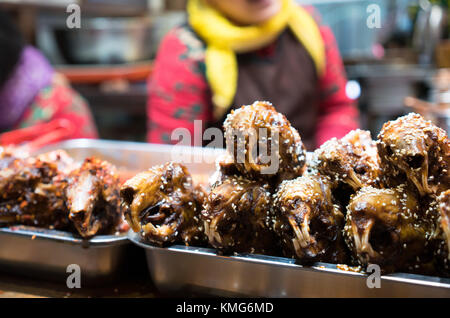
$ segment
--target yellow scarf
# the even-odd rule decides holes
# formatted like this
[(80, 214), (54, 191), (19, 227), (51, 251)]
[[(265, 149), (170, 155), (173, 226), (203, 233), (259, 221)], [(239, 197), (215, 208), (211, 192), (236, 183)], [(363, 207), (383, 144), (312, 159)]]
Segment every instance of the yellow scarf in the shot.
[(238, 68), (236, 54), (257, 50), (273, 42), (288, 25), (312, 57), (319, 75), (323, 72), (325, 65), (325, 55), (324, 44), (317, 25), (312, 17), (303, 9), (291, 0), (281, 0), (282, 6), (279, 12), (272, 18), (260, 25), (246, 26), (237, 26), (231, 22), (204, 0), (189, 0), (188, 7), (189, 23), (196, 33), (205, 41), (207, 46), (205, 58), (207, 80), (212, 90), (215, 118), (219, 119), (227, 112), (236, 94), (238, 75)]

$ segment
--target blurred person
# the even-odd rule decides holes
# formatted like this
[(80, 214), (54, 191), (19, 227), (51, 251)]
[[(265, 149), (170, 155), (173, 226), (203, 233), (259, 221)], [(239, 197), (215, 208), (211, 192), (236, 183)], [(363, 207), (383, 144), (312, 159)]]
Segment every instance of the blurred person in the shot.
[(85, 100), (71, 88), (66, 79), (55, 71), (43, 55), (35, 48), (26, 44), (19, 30), (7, 14), (0, 11), (0, 133), (47, 123), (60, 119), (66, 119), (67, 125), (71, 127), (63, 139), (84, 138), (97, 138), (97, 131), (91, 113)]
[(224, 119), (231, 110), (258, 100), (266, 100), (272, 102), (279, 112), (283, 113), (300, 133), (310, 151), (332, 137), (341, 137), (358, 126), (358, 112), (353, 102), (346, 96), (345, 89), (347, 81), (342, 61), (331, 29), (321, 24), (311, 8), (304, 8), (289, 0), (188, 0), (188, 23), (170, 31), (162, 41), (155, 62), (154, 71), (149, 80), (148, 119), (148, 141), (156, 143), (175, 143), (171, 139), (171, 132), (178, 127), (187, 128), (194, 136), (194, 120), (202, 120), (204, 128), (221, 126)]

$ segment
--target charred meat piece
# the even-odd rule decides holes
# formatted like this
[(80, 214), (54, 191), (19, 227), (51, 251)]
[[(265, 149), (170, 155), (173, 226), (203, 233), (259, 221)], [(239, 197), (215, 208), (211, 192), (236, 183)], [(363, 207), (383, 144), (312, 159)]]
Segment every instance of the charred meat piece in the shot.
[(438, 194), (450, 187), (450, 176), (449, 172), (450, 164), (450, 146), (448, 138), (444, 130), (434, 125), (417, 114), (411, 113), (394, 121), (385, 123), (378, 137), (378, 150), (381, 160), (381, 165), (384, 175), (389, 186), (395, 186), (401, 183), (408, 182), (414, 184), (422, 196), (428, 194)]
[(230, 113), (224, 123), (225, 135), (228, 153), (232, 156), (237, 170), (244, 176), (248, 178), (260, 178), (264, 179), (277, 178), (281, 180), (294, 178), (303, 174), (305, 167), (306, 156), (305, 149), (299, 134), (296, 129), (292, 127), (286, 117), (276, 111), (272, 104), (265, 102), (255, 102), (254, 104), (242, 107)]
[(355, 191), (365, 186), (374, 185), (378, 184), (380, 173), (380, 161), (377, 152), (376, 143), (372, 140), (370, 132), (357, 129), (351, 132), (341, 139), (334, 138), (328, 141), (314, 152), (312, 166), (322, 174), (330, 177), (334, 182), (348, 185)]
[(144, 239), (155, 245), (162, 246), (182, 241), (187, 245), (197, 244), (203, 241), (203, 229), (201, 225), (199, 213), (204, 194), (199, 188), (194, 188), (191, 176), (183, 165), (172, 162), (163, 165), (154, 167), (145, 172), (140, 173), (125, 183), (121, 189), (122, 203), (125, 209), (125, 216), (132, 229), (142, 235)]
[(69, 217), (79, 234), (83, 237), (90, 237), (97, 234), (113, 234), (120, 222), (122, 217), (120, 205), (119, 186), (119, 177), (114, 166), (107, 162), (96, 158), (87, 158), (79, 168), (72, 171), (68, 177), (68, 185), (66, 191), (69, 213)]
[(297, 258), (300, 262), (309, 262), (318, 261), (336, 263), (344, 263), (347, 258), (347, 252), (342, 233), (345, 221), (340, 206), (333, 203), (330, 183), (327, 178), (318, 176), (303, 176), (296, 179), (283, 182), (275, 195), (273, 207), (273, 228), (280, 238), (285, 256)]
[(44, 162), (38, 159), (32, 158), (24, 159), (9, 157), (8, 162), (0, 171), (0, 224), (5, 225), (18, 224), (59, 229), (66, 229), (68, 225), (67, 212), (65, 201), (64, 191), (66, 184), (64, 177), (57, 168), (57, 164), (49, 162)]
[(421, 257), (425, 257), (427, 242), (434, 232), (433, 222), (421, 213), (419, 203), (415, 196), (404, 185), (391, 189), (376, 189), (372, 187), (362, 188), (351, 200), (347, 209), (346, 223), (344, 232), (348, 247), (350, 248), (356, 261), (365, 266), (371, 263), (379, 265), (386, 272), (390, 272), (403, 270), (417, 272), (421, 271)]
[(89, 237), (96, 234), (111, 234), (115, 232), (116, 228), (122, 217), (120, 210), (119, 186), (118, 179), (113, 166), (106, 162), (94, 158), (88, 159), (80, 166), (64, 151), (60, 150), (42, 154), (35, 157), (26, 156), (2, 149), (0, 153), (0, 224), (19, 224), (73, 231), (74, 227), (82, 237)]
[(225, 254), (236, 253), (245, 253), (272, 254), (275, 249), (276, 242), (273, 231), (270, 228), (269, 218), (271, 198), (267, 185), (261, 182), (248, 180), (240, 176), (226, 176), (212, 187), (211, 191), (206, 197), (202, 212), (202, 219), (204, 223), (205, 232), (209, 240), (210, 245), (216, 248), (220, 252)]

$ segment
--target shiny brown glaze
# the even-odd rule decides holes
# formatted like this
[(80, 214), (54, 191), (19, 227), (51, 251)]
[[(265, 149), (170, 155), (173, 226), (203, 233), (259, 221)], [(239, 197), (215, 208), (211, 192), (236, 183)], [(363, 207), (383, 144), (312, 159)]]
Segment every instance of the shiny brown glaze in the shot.
[(65, 151), (58, 150), (33, 157), (20, 155), (16, 157), (13, 152), (0, 154), (1, 167), (0, 174), (0, 224), (19, 224), (71, 231), (83, 237), (88, 237), (98, 234), (111, 234), (115, 233), (122, 217), (120, 209), (118, 192), (119, 186), (114, 167), (108, 163), (94, 158), (88, 159), (80, 166)]
[[(237, 110), (233, 110), (227, 117), (224, 123), (225, 136), (227, 145), (228, 152), (232, 155), (237, 170), (244, 176), (248, 178), (261, 178), (265, 179), (276, 178), (280, 180), (289, 179), (302, 175), (305, 169), (306, 151), (299, 134), (296, 129), (292, 127), (286, 117), (276, 111), (272, 104), (265, 102), (256, 102), (251, 105), (243, 106)], [(277, 167), (276, 171), (270, 171), (269, 167), (271, 164)], [(271, 158), (263, 158), (266, 155)], [(272, 162), (272, 158), (277, 161)], [(261, 146), (262, 144), (263, 148), (257, 148)]]
[(385, 123), (378, 137), (377, 147), (381, 160), (381, 166), (383, 170), (384, 179), (389, 186), (394, 186), (406, 182), (413, 184), (418, 190), (421, 195), (434, 194), (438, 195), (441, 192), (447, 190), (450, 186), (450, 146), (448, 138), (444, 130), (434, 125), (416, 113), (411, 113), (394, 121)]
[(380, 163), (375, 142), (372, 140), (370, 132), (357, 129), (351, 132), (341, 139), (334, 138), (326, 142), (318, 149), (314, 152), (313, 159), (311, 163), (312, 168), (317, 169), (319, 173), (330, 177), (333, 182), (338, 183), (343, 183), (349, 186), (355, 191), (365, 186), (373, 185), (374, 186), (379, 184), (380, 170)]
[(303, 176), (296, 179), (283, 182), (274, 196), (273, 213), (273, 228), (280, 238), (284, 254), (288, 257), (294, 257), (303, 262), (318, 261), (336, 263), (345, 263), (347, 259), (347, 253), (342, 234), (344, 223), (344, 215), (339, 206), (333, 203), (330, 181), (326, 178), (318, 176)]
[(153, 167), (147, 171), (138, 174), (123, 185), (120, 191), (126, 219), (133, 230), (139, 233), (147, 240), (153, 244), (161, 246), (182, 241), (189, 245), (203, 241), (203, 229), (201, 225), (199, 213), (204, 196), (199, 189), (194, 188), (190, 174), (184, 166), (170, 161), (164, 165)]
[(354, 259), (358, 261), (361, 265), (366, 266), (371, 263), (380, 265), (384, 271), (389, 272), (403, 270), (420, 272), (421, 259), (426, 253), (427, 242), (432, 236), (434, 232), (433, 222), (420, 211), (420, 205), (416, 196), (403, 185), (392, 189), (378, 189), (371, 187), (362, 188), (351, 200), (347, 208), (346, 223), (344, 231), (347, 244), (353, 254)]
[(58, 170), (58, 164), (55, 162), (47, 162), (31, 157), (25, 159), (9, 156), (3, 158), (3, 166), (0, 170), (0, 224), (7, 225), (15, 224), (30, 225), (40, 227), (46, 227), (58, 229), (67, 229), (69, 225), (69, 221), (67, 218), (67, 208), (65, 202), (65, 188), (67, 184), (65, 180), (65, 176)]
[(83, 237), (90, 237), (99, 234), (113, 233), (122, 219), (122, 215), (120, 206), (119, 185), (119, 176), (114, 166), (107, 162), (96, 158), (87, 158), (80, 167), (71, 171), (68, 176), (68, 185), (66, 190), (67, 204), (69, 211), (69, 217), (79, 234)]
[(437, 232), (438, 243), (436, 247), (435, 255), (437, 259), (439, 268), (445, 276), (450, 277), (450, 190), (447, 190), (440, 195), (437, 200), (437, 209), (439, 214), (438, 223), (438, 234)]
[(204, 203), (202, 214), (202, 219), (204, 223), (205, 232), (211, 245), (223, 253), (237, 253), (242, 252), (264, 254), (273, 254), (275, 247), (274, 233), (270, 229), (269, 218), (271, 199), (268, 189), (268, 185), (262, 182), (252, 181), (240, 176), (226, 176), (214, 184)]

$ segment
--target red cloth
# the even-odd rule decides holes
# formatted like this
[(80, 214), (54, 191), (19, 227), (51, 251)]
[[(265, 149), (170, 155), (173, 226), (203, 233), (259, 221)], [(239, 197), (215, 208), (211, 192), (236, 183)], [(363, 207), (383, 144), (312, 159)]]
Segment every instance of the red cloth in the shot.
[[(154, 143), (177, 143), (171, 140), (171, 134), (174, 129), (182, 127), (187, 128), (194, 136), (194, 120), (211, 121), (212, 117), (211, 93), (205, 77), (204, 66), (204, 46), (187, 27), (179, 27), (168, 33), (161, 44), (155, 63), (154, 70), (148, 86), (149, 91), (148, 110), (149, 121), (148, 134), (148, 141)], [(351, 130), (358, 128), (358, 112), (353, 102), (347, 98), (345, 91), (346, 78), (341, 57), (332, 32), (328, 27), (319, 25), (326, 48), (326, 70), (319, 81), (320, 97), (319, 120), (317, 124), (316, 143), (320, 145), (327, 140), (333, 137), (341, 138)], [(258, 54), (268, 54), (262, 49)]]
[(50, 85), (41, 90), (23, 116), (21, 120), (16, 128), (24, 128), (34, 126), (34, 125), (49, 122), (58, 119), (66, 119), (73, 123), (75, 128), (72, 134), (65, 139), (88, 138), (97, 138), (97, 131), (89, 108), (86, 102), (78, 93), (73, 90), (62, 75), (55, 74)]
[(319, 86), (320, 88), (319, 119), (317, 127), (316, 140), (317, 145), (319, 146), (333, 137), (341, 138), (352, 130), (358, 128), (358, 111), (354, 102), (347, 97), (346, 92), (346, 86), (347, 80), (342, 60), (333, 34), (330, 28), (323, 26), (320, 29), (326, 48), (326, 69), (323, 76), (320, 79)]
[(169, 32), (162, 42), (154, 65), (154, 69), (148, 85), (149, 92), (148, 107), (149, 124), (148, 135), (148, 141), (155, 143), (171, 143), (171, 134), (174, 129), (182, 127), (187, 128), (194, 136), (194, 120), (210, 121), (212, 116), (211, 93), (205, 77), (200, 69), (205, 57), (200, 50), (198, 56), (195, 55), (194, 49), (182, 43), (180, 37), (190, 31), (179, 28)]

